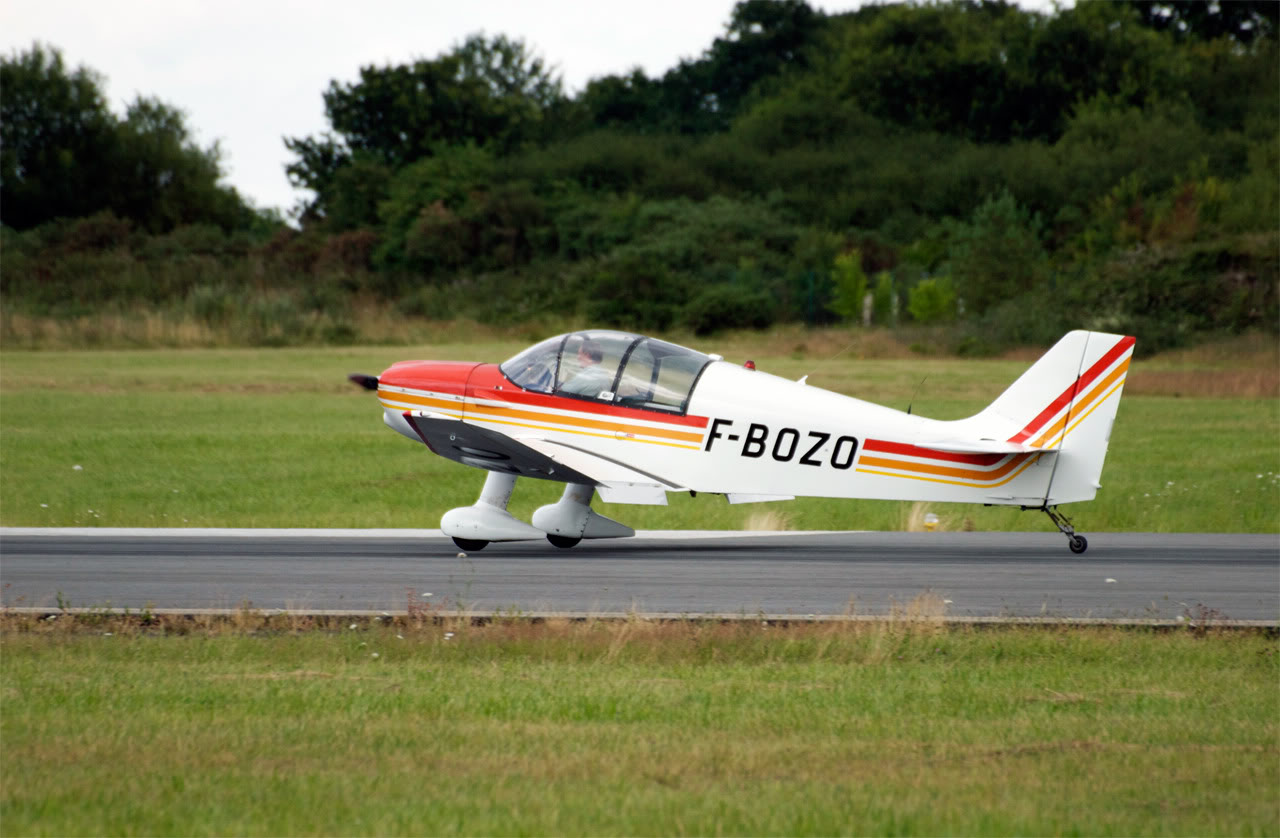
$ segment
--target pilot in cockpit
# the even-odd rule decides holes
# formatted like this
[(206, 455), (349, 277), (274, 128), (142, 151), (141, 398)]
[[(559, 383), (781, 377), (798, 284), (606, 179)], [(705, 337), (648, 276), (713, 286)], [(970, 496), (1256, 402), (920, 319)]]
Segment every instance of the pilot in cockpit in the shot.
[(613, 379), (613, 374), (601, 366), (604, 354), (601, 345), (594, 340), (583, 339), (578, 346), (577, 357), (578, 371), (559, 388), (560, 392), (594, 398), (611, 386)]

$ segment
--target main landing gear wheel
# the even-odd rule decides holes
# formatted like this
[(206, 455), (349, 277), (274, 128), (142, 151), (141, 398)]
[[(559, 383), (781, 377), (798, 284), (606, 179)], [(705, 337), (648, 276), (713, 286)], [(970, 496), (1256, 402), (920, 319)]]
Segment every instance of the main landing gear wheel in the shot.
[(565, 549), (571, 548), (577, 545), (582, 538), (568, 537), (552, 534), (547, 534), (547, 540), (554, 546)]
[(458, 548), (465, 551), (480, 551), (490, 543), (486, 540), (479, 540), (463, 538), (454, 536), (452, 539)]
[(1080, 554), (1084, 553), (1086, 551), (1088, 543), (1086, 537), (1079, 535), (1074, 535), (1069, 540), (1069, 548), (1073, 553)]

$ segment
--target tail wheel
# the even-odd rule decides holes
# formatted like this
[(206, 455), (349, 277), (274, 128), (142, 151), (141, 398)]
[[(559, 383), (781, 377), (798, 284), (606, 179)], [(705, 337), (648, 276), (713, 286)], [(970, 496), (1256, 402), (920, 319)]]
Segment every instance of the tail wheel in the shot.
[(1057, 507), (1042, 506), (1038, 508), (1044, 512), (1061, 532), (1068, 537), (1069, 549), (1076, 554), (1081, 554), (1086, 551), (1088, 542), (1084, 536), (1077, 533), (1070, 520), (1064, 515), (1057, 511)]
[(458, 537), (451, 537), (457, 547), (465, 551), (477, 551), (481, 550), (489, 544), (489, 541), (462, 538)]
[(554, 546), (564, 549), (572, 548), (580, 542), (582, 538), (568, 537), (552, 534), (547, 534), (547, 540)]

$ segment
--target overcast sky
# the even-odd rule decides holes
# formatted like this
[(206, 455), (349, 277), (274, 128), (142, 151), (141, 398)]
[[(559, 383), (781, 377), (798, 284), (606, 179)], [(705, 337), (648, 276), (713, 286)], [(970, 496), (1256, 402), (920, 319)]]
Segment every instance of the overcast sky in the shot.
[[(319, 134), (327, 129), (321, 95), (331, 81), (354, 82), (361, 66), (405, 63), (416, 58), (434, 58), (477, 31), (520, 38), (560, 73), (568, 93), (578, 92), (590, 78), (641, 68), (651, 76), (660, 75), (684, 57), (696, 57), (724, 30), (735, 0), (633, 0), (629, 2), (558, 0), (368, 0), (364, 3), (309, 0), (9, 0), (0, 3), (0, 47), (7, 56), (38, 41), (60, 49), (69, 67), (83, 65), (105, 76), (107, 100), (118, 115), (138, 95), (153, 96), (184, 111), (199, 146), (220, 143), (226, 180), (259, 207), (291, 208), (306, 194), (289, 186), (283, 167), (292, 159), (281, 138)], [(859, 0), (810, 0), (810, 5), (829, 13), (861, 6)]]

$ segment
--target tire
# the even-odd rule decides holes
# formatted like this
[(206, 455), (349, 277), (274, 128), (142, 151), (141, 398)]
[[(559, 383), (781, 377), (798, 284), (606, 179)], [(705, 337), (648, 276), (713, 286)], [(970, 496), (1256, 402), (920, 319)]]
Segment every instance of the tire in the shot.
[(455, 537), (451, 538), (459, 549), (466, 551), (480, 551), (490, 543), (485, 540), (478, 540)]
[(1088, 544), (1087, 540), (1084, 536), (1076, 535), (1069, 538), (1069, 547), (1072, 552), (1080, 555), (1086, 551)]
[(559, 548), (566, 549), (576, 546), (581, 540), (581, 538), (568, 537), (552, 534), (548, 534), (547, 539), (551, 544)]

